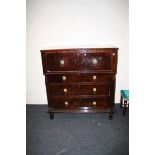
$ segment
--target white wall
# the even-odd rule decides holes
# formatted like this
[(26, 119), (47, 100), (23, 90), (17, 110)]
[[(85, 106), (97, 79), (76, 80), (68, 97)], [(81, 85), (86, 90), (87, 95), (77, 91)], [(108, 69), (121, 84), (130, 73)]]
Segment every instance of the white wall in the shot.
[(97, 44), (112, 43), (118, 47), (119, 47), (118, 68), (116, 87), (116, 97), (115, 99), (116, 103), (119, 103), (120, 93), (119, 95), (120, 89), (128, 89), (129, 81), (128, 76), (129, 78), (128, 67), (129, 63), (128, 58), (128, 17), (128, 0), (27, 0), (27, 104), (47, 104), (46, 93), (45, 88), (44, 77), (42, 71), (42, 66), (41, 62), (40, 49), (49, 45), (60, 45), (87, 44)]

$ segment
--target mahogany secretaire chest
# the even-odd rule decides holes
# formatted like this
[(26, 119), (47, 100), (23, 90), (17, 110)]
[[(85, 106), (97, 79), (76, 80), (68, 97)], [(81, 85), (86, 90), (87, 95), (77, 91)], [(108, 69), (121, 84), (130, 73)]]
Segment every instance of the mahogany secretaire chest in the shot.
[(54, 112), (69, 112), (84, 113), (105, 112), (109, 112), (109, 119), (112, 119), (114, 110), (115, 86), (115, 79), (117, 71), (117, 59), (118, 53), (117, 55), (118, 48), (77, 48), (73, 49), (53, 49), (41, 50), (42, 63), (43, 69), (43, 73), (45, 76), (45, 80), (46, 88), (48, 103), (48, 111), (50, 114), (50, 118), (53, 119), (54, 117)]

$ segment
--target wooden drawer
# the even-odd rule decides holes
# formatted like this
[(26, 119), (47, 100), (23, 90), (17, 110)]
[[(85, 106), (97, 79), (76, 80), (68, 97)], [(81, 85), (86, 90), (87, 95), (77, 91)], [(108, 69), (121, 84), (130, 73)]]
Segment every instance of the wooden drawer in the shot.
[(78, 63), (78, 69), (81, 70), (100, 70), (111, 71), (112, 67), (112, 53), (98, 53), (100, 54), (96, 53), (79, 53), (78, 57), (77, 55)]
[(78, 74), (74, 73), (76, 74), (56, 74), (48, 75), (46, 76), (48, 81), (48, 82), (53, 83), (63, 83), (78, 82), (98, 82), (109, 83), (111, 79), (112, 76), (108, 74), (92, 73), (76, 73)]
[(50, 84), (49, 89), (50, 94), (53, 95), (99, 95), (110, 96), (110, 87), (108, 83), (104, 84), (94, 84), (88, 85), (82, 84), (84, 85), (78, 85), (74, 84), (70, 85), (54, 84)]
[(63, 71), (72, 70), (76, 70), (77, 65), (75, 57), (76, 57), (74, 53), (69, 53), (61, 54), (63, 53), (56, 54), (50, 53), (46, 55), (46, 66), (47, 72), (56, 71)]
[(92, 109), (101, 108), (105, 109), (108, 108), (109, 100), (109, 98), (79, 98), (81, 99), (75, 98), (55, 98), (50, 100), (52, 100), (52, 107), (55, 109), (84, 109), (82, 110), (88, 109)]
[(102, 50), (92, 49), (85, 49), (81, 50), (73, 50), (59, 51), (61, 50), (42, 52), (42, 60), (44, 73), (56, 72), (65, 71), (88, 71), (94, 70), (99, 71), (101, 70), (107, 72), (111, 72), (116, 71), (117, 56), (117, 52), (115, 50), (111, 49)]

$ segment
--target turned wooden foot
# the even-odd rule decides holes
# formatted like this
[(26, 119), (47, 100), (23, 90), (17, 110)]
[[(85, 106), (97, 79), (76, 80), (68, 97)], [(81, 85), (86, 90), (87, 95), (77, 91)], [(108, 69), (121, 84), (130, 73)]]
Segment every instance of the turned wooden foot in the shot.
[(50, 119), (53, 120), (54, 118), (54, 113), (52, 112), (50, 112)]
[(113, 112), (109, 112), (109, 120), (112, 120), (113, 118)]

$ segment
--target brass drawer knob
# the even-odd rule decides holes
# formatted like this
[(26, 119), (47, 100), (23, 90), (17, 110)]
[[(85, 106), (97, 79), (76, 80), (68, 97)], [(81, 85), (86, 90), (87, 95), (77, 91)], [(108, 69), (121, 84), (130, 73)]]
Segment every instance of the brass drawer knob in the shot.
[(93, 101), (93, 105), (95, 106), (96, 105), (96, 101)]
[(93, 75), (93, 80), (96, 80), (97, 78), (97, 76), (95, 75)]
[(63, 75), (62, 77), (62, 81), (66, 81), (66, 76)]
[(95, 88), (93, 88), (93, 93), (96, 94), (97, 89)]
[(61, 60), (60, 63), (62, 65), (64, 65), (64, 60)]
[(67, 89), (65, 87), (63, 91), (65, 92), (63, 93), (67, 93)]
[(98, 61), (96, 60), (98, 59), (93, 58), (93, 64), (96, 65)]
[(65, 105), (68, 105), (68, 103), (69, 102), (65, 101)]

